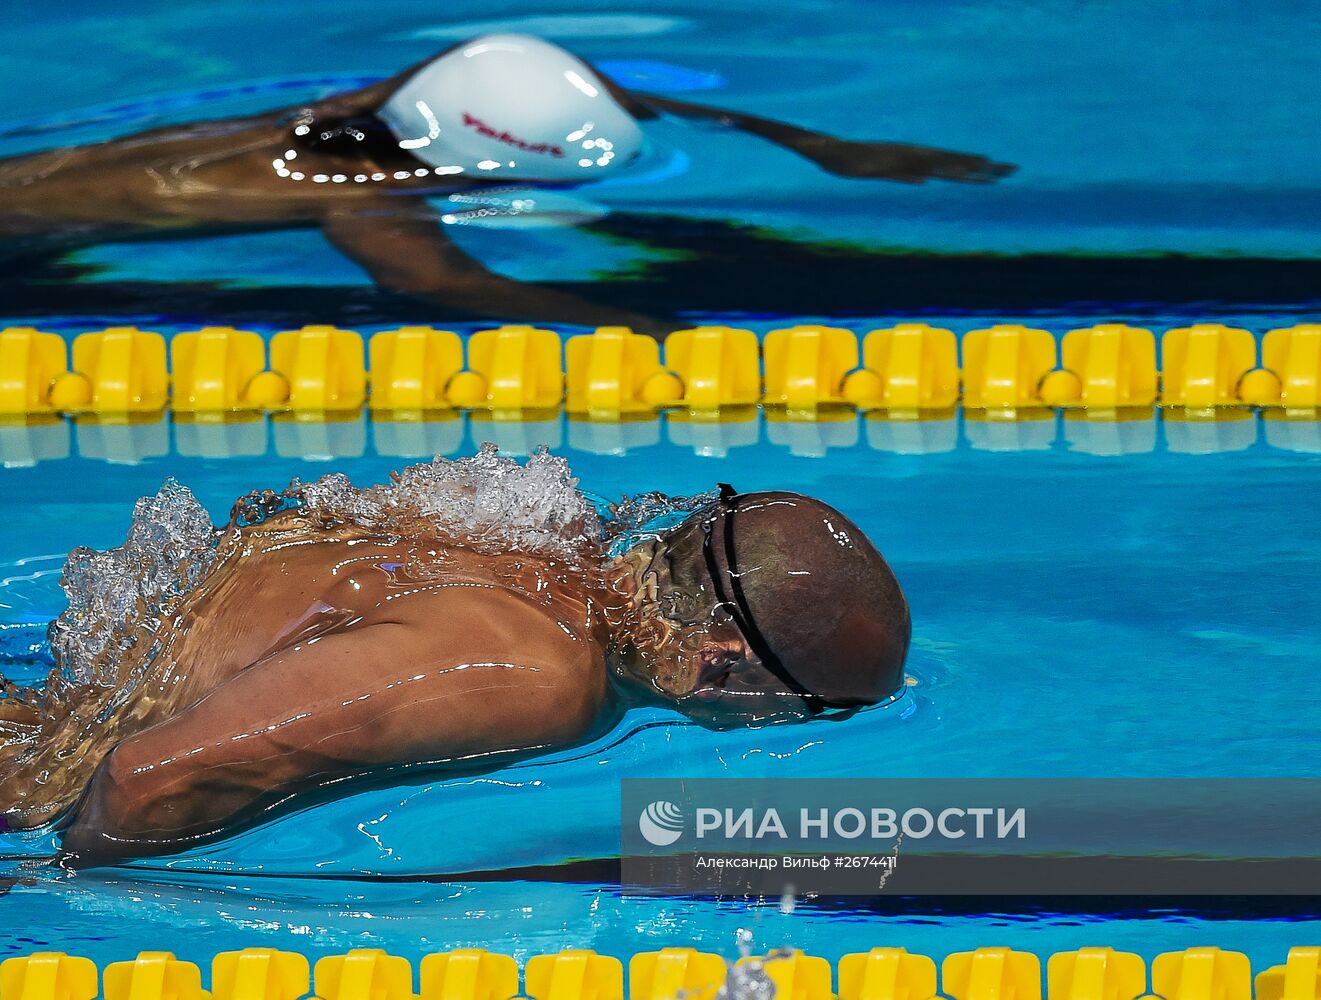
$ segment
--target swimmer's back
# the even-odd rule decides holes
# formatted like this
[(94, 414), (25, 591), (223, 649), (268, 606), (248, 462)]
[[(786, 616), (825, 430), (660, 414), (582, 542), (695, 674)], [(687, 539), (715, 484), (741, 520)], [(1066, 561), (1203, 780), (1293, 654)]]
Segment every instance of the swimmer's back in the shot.
[(384, 602), (389, 611), (294, 644), (241, 671), (184, 712), (117, 745), (98, 770), (64, 840), (65, 849), (91, 861), (173, 849), (229, 826), (236, 818), (251, 818), (305, 788), (389, 767), (426, 764), (453, 772), (479, 770), (589, 738), (606, 724), (607, 688), (602, 647), (572, 621), (508, 588), (436, 580), (406, 600)]
[(286, 650), (342, 630), (388, 623), (442, 623), (456, 592), (475, 593), (492, 602), (537, 592), (545, 614), (564, 622), (585, 641), (591, 641), (585, 606), (588, 597), (582, 588), (563, 584), (551, 590), (541, 585), (542, 561), (525, 555), (485, 556), (421, 532), (400, 537), (346, 525), (326, 530), (313, 525), (300, 511), (291, 511), (244, 530), (240, 551), (205, 580), (175, 628), (180, 633), (173, 657), (188, 668), (182, 682), (190, 691), (177, 705), (184, 709), (238, 673)]

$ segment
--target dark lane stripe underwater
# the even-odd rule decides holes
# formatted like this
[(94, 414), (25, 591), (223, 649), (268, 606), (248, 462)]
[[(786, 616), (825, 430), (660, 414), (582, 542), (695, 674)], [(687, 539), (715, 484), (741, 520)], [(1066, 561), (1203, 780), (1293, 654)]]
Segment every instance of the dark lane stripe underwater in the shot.
[[(645, 246), (665, 258), (638, 264), (618, 279), (550, 284), (605, 303), (660, 315), (875, 316), (889, 313), (1012, 314), (1060, 312), (1134, 316), (1195, 307), (1200, 316), (1237, 312), (1250, 305), (1285, 312), (1314, 311), (1321, 302), (1321, 259), (1163, 255), (1144, 256), (939, 254), (922, 251), (878, 251), (838, 244), (812, 244), (739, 223), (618, 213), (587, 227), (601, 236)], [(459, 311), (366, 286), (230, 286), (217, 282), (84, 281), (91, 270), (54, 259), (9, 264), (0, 275), (0, 293), (6, 318), (94, 317), (108, 321), (120, 317), (235, 324), (288, 325), (307, 322), (396, 323), (477, 319)]]

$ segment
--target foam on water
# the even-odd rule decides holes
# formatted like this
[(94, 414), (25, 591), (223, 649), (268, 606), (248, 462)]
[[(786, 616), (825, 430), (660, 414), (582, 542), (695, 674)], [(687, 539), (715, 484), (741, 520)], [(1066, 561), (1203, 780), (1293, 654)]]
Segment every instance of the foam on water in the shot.
[(291, 486), (311, 511), (366, 527), (389, 529), (413, 518), (426, 519), (456, 544), (490, 555), (514, 550), (578, 563), (597, 551), (602, 539), (601, 522), (563, 458), (539, 450), (523, 465), (499, 455), (496, 446), (486, 443), (475, 456), (454, 460), (439, 458), (394, 472), (389, 483), (363, 489), (355, 488), (343, 474), (331, 474), (311, 484)]

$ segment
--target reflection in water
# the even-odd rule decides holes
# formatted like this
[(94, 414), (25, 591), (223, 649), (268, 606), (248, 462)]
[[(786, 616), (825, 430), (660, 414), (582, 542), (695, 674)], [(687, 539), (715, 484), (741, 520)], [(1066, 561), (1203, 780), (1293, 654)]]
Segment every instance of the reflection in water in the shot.
[(823, 457), (832, 448), (847, 449), (857, 444), (859, 435), (857, 415), (851, 410), (834, 413), (823, 411), (817, 415), (817, 419), (795, 419), (793, 414), (768, 414), (766, 425), (767, 438), (773, 444), (786, 447), (791, 455), (802, 457)]
[(1057, 417), (1055, 411), (1046, 409), (1027, 409), (1007, 414), (968, 412), (964, 416), (964, 432), (972, 449), (998, 452), (1049, 450), (1055, 441)]
[[(506, 455), (527, 457), (541, 448), (567, 448), (590, 455), (629, 455), (662, 445), (662, 426), (667, 443), (707, 458), (726, 458), (734, 449), (758, 445), (764, 420), (767, 441), (796, 457), (826, 457), (831, 449), (854, 448), (860, 437), (855, 417), (797, 421), (749, 408), (722, 412), (718, 419), (677, 409), (648, 419), (594, 421), (557, 415), (436, 412), (405, 419), (382, 413), (278, 415), (212, 423), (172, 418), (175, 454), (190, 458), (253, 458), (268, 454), (318, 463), (365, 456), (369, 448), (374, 455), (405, 458), (451, 455), (488, 441)], [(1177, 410), (1149, 408), (1134, 412), (1038, 411), (1024, 411), (1013, 418), (986, 419), (974, 413), (862, 414), (862, 428), (868, 448), (897, 455), (936, 455), (958, 449), (962, 425), (965, 447), (1000, 452), (1041, 451), (1055, 447), (1059, 425), (1065, 450), (1104, 457), (1155, 452), (1162, 432), (1166, 451), (1197, 454), (1242, 450), (1255, 444), (1259, 436), (1249, 410), (1226, 411), (1213, 419), (1187, 419)], [(119, 422), (80, 416), (72, 422), (81, 458), (133, 465), (169, 455), (170, 418), (157, 414), (143, 421)], [(71, 457), (69, 421), (51, 418), (24, 423), (0, 423), (0, 464), (17, 469)], [(1264, 410), (1265, 444), (1280, 450), (1315, 454), (1321, 447), (1321, 422), (1313, 411), (1297, 414)]]
[(470, 414), (471, 440), (492, 443), (503, 453), (516, 456), (527, 456), (544, 447), (553, 450), (558, 449), (562, 442), (562, 420), (558, 412), (552, 415), (538, 414), (534, 410), (523, 413), (511, 413), (503, 417), (484, 412)]
[(272, 418), (275, 453), (281, 457), (300, 458), (310, 461), (328, 461), (362, 456), (366, 448), (366, 413), (361, 409), (355, 414), (279, 414)]
[(1168, 450), (1175, 453), (1190, 454), (1208, 454), (1246, 450), (1256, 443), (1259, 431), (1259, 421), (1256, 413), (1247, 408), (1222, 408), (1208, 414), (1184, 413), (1177, 408), (1164, 411), (1162, 425)]
[(122, 418), (112, 417), (79, 416), (74, 422), (78, 451), (82, 457), (106, 461), (117, 464), (138, 464), (147, 460), (168, 455), (170, 450), (169, 424), (163, 412)]
[(1063, 426), (1064, 436), (1070, 450), (1101, 456), (1116, 456), (1151, 452), (1155, 450), (1157, 437), (1157, 423), (1154, 407), (1133, 411), (1123, 411), (1098, 414), (1095, 418), (1087, 412), (1066, 412)]
[(697, 455), (719, 458), (726, 457), (732, 449), (753, 446), (760, 440), (762, 415), (758, 407), (731, 407), (720, 410), (715, 420), (706, 414), (675, 411), (667, 415), (666, 424), (668, 437), (672, 444), (693, 450)]
[(958, 445), (958, 417), (952, 413), (935, 412), (918, 416), (891, 418), (882, 412), (865, 414), (864, 421), (868, 445), (875, 450), (903, 455), (935, 454), (953, 451)]
[(416, 458), (453, 455), (463, 447), (467, 422), (459, 412), (422, 413), (419, 419), (392, 419), (390, 414), (373, 413), (372, 418), (372, 434), (375, 453), (382, 456)]
[(10, 421), (0, 422), (0, 464), (7, 468), (28, 467), (43, 461), (59, 460), (68, 457), (70, 449), (70, 432), (68, 424), (64, 419), (56, 417), (37, 417), (22, 421)]
[(185, 418), (177, 413), (173, 418), (176, 450), (180, 456), (210, 458), (259, 457), (267, 452), (269, 432), (266, 419), (260, 414), (225, 414), (223, 420), (211, 421)]
[(1278, 449), (1311, 454), (1321, 454), (1321, 422), (1313, 412), (1293, 417), (1286, 415), (1276, 415), (1268, 413), (1264, 415), (1265, 437), (1270, 446)]
[(571, 448), (592, 454), (622, 456), (634, 451), (658, 445), (661, 437), (659, 416), (647, 418), (600, 421), (570, 418), (568, 424), (568, 443)]

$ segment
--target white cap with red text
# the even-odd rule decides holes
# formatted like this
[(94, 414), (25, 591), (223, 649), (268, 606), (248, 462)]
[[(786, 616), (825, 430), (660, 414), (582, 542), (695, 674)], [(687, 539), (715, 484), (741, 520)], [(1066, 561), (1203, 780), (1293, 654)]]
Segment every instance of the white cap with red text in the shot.
[(591, 67), (559, 47), (528, 35), (500, 34), (480, 37), (446, 52), (413, 75), (385, 103), (377, 114), (404, 148), (440, 173), (558, 182), (589, 181), (612, 173), (634, 158), (642, 146), (642, 133), (636, 121), (612, 96)]

